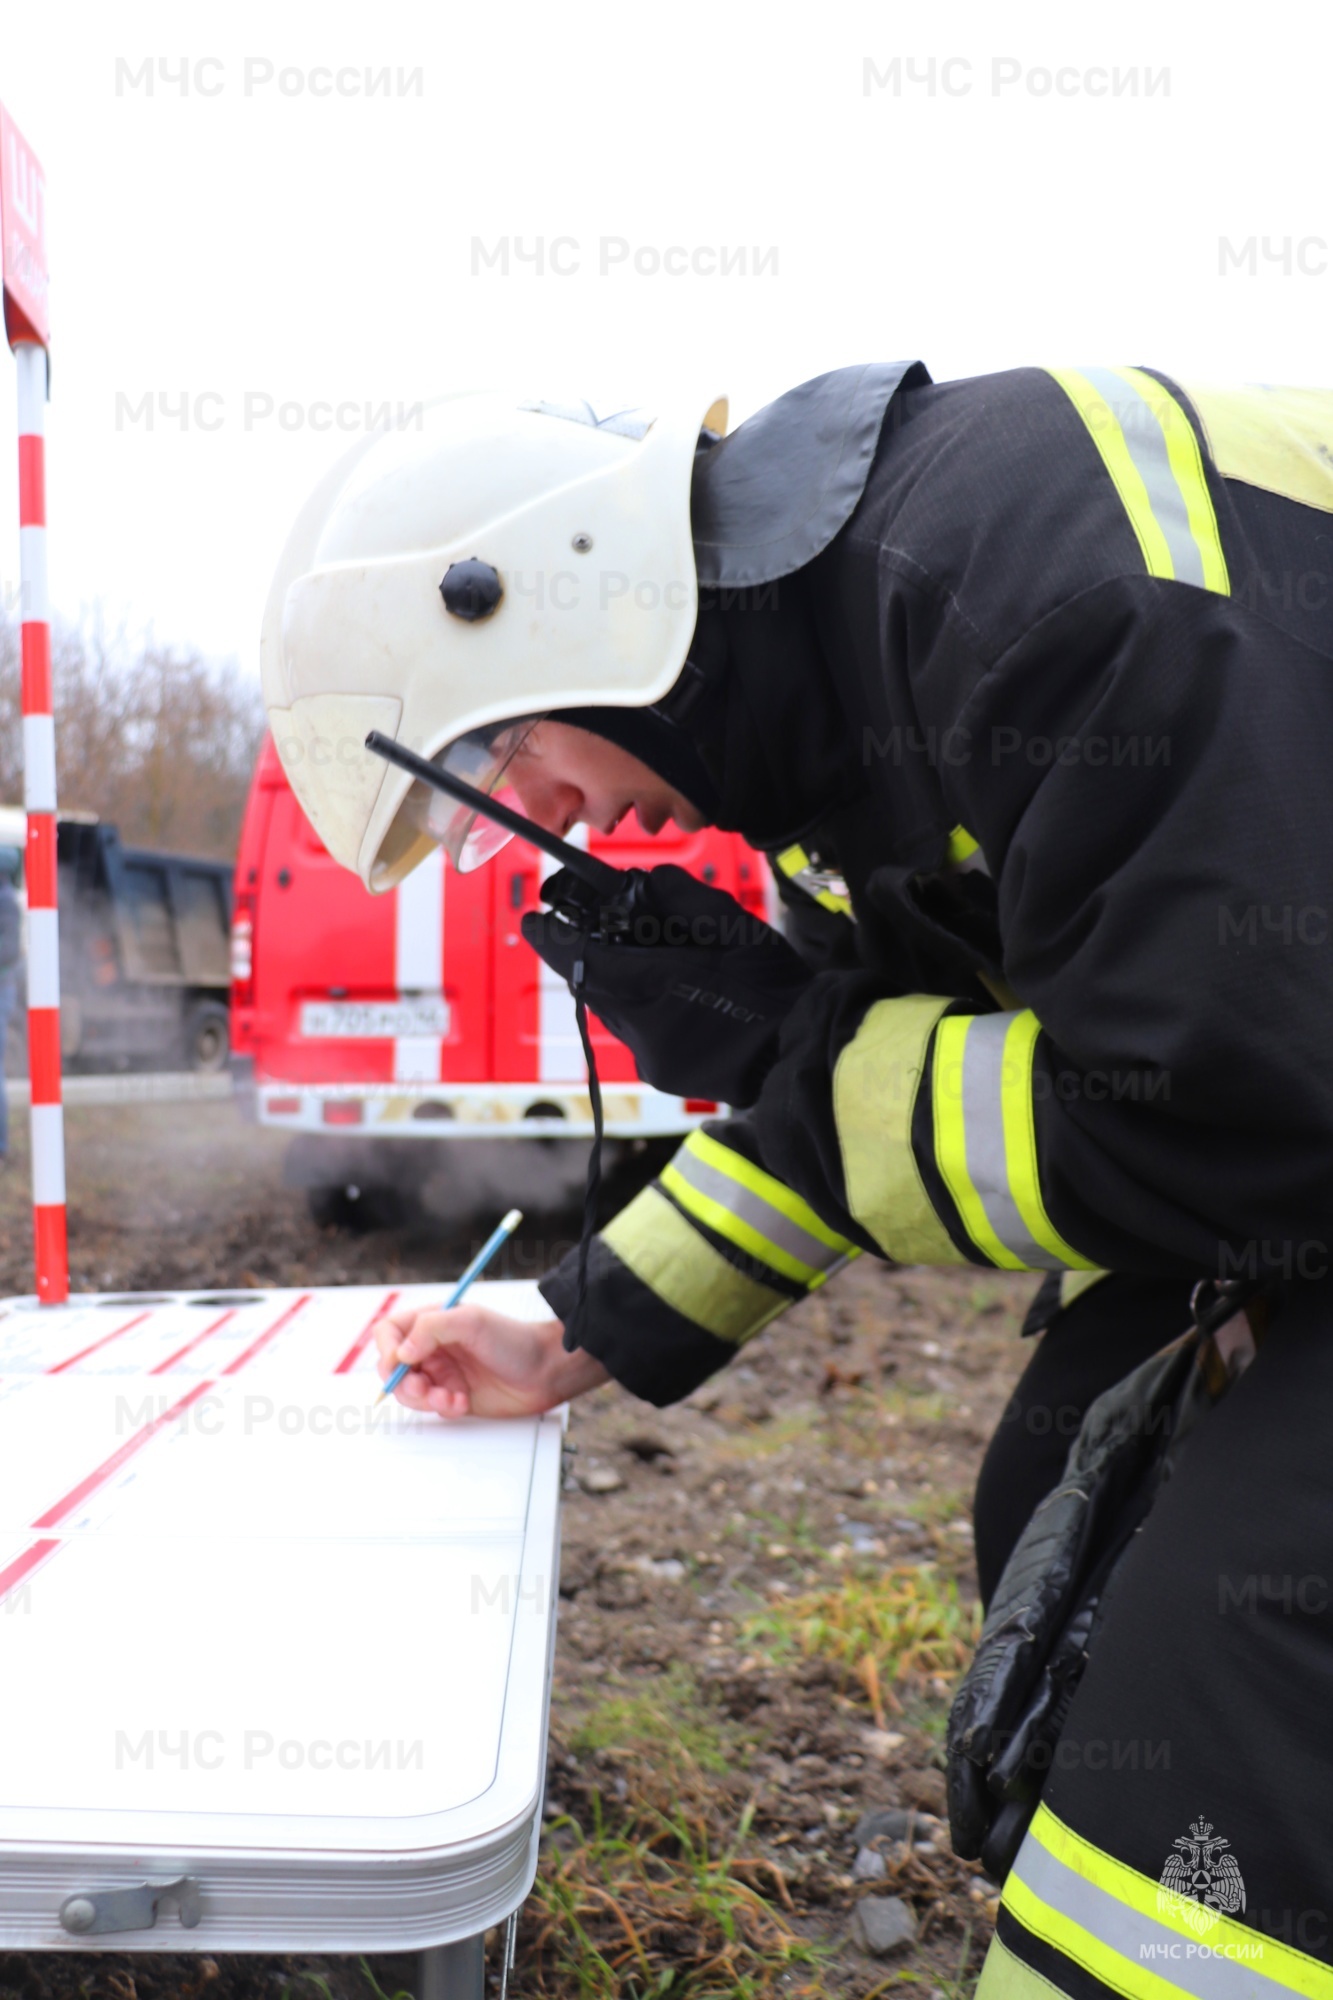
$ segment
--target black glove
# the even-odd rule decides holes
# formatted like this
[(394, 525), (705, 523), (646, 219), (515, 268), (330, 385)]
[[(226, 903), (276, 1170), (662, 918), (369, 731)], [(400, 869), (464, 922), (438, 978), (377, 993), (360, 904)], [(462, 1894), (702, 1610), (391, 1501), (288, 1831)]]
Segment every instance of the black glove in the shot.
[[(619, 931), (608, 925), (596, 933), (556, 912), (530, 912), (521, 920), (522, 935), (543, 960), (569, 982), (580, 959), (584, 967), (581, 990), (589, 1008), (632, 1050), (642, 1079), (674, 1095), (710, 1098), (740, 1107), (752, 1104), (777, 1054), (780, 1024), (812, 980), (810, 970), (777, 932), (722, 891), (708, 886), (678, 867), (664, 864), (637, 878), (627, 910), (618, 913)], [(543, 885), (543, 899), (560, 905), (572, 886), (562, 870)]]

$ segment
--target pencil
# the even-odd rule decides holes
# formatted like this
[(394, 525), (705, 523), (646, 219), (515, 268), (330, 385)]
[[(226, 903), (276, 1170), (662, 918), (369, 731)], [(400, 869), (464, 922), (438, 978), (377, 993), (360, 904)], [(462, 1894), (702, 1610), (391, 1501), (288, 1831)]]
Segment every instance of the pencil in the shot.
[[(522, 1221), (522, 1212), (511, 1208), (468, 1265), (441, 1310), (450, 1310), (458, 1304), (472, 1283), (484, 1270), (503, 1244)], [(377, 1404), (389, 1396), (411, 1370), (412, 1364), (399, 1363), (386, 1380), (376, 1400)]]

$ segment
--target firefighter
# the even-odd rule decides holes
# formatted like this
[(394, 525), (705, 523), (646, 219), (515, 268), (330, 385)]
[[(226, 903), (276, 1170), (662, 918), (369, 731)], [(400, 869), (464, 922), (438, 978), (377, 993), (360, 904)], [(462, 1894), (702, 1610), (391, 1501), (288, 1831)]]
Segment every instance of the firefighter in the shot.
[(1042, 1336), (981, 1470), (976, 1534), (984, 1595), (1029, 1590), (1019, 1627), (1060, 1594), (1031, 1543), (1075, 1433), (1184, 1326), (1199, 1281), (1283, 1279), (1289, 1294), (1246, 1372), (1170, 1454), (1170, 1475), (1138, 1517), (1048, 1735), (1050, 1769), (1007, 1877), (984, 1996), (1280, 1989), (1333, 1995), (1333, 1858), (1321, 1833), (1332, 1649), (1333, 1359), (1325, 1278), (1333, 1191), (1333, 1038), (1328, 1031), (1333, 732), (1333, 395), (1282, 389), (1212, 390), (1142, 368), (1027, 369), (936, 386), (919, 363), (843, 369), (800, 386), (727, 435), (722, 406), (624, 410), (476, 395), (437, 405), (423, 434), (366, 439), (322, 484), (297, 523), (273, 585), (261, 652), (273, 733), (293, 786), (330, 851), (375, 890), (393, 886), (437, 840), (465, 867), (488, 858), (499, 836), (360, 750), (375, 727), (488, 789), (504, 784), (553, 831), (621, 818), (736, 828), (772, 858), (791, 917), (786, 940), (732, 923), (710, 889), (654, 870), (645, 932), (614, 943), (548, 913), (525, 918), (524, 934), (631, 1046), (649, 1082), (738, 1107), (687, 1139), (671, 1165), (594, 1239), (541, 1283), (552, 1319), (523, 1326), (479, 1307), (396, 1317), (379, 1327), (382, 1362), (412, 1361), (402, 1399), (443, 1414), (537, 1411), (611, 1378), (655, 1403), (679, 1399), (850, 1256), (1046, 1273), (1026, 1329)]

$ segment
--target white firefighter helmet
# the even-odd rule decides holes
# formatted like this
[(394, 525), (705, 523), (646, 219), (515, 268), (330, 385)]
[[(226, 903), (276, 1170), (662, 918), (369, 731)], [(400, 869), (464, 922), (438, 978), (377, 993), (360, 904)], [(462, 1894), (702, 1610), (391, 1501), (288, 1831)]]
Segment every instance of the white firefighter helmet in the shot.
[(297, 518), (270, 589), (260, 645), (263, 693), (276, 746), (293, 789), (328, 851), (376, 892), (394, 886), (442, 838), (458, 862), (483, 856), (485, 841), (460, 854), (469, 823), (440, 798), (429, 830), (425, 818), (437, 796), (363, 747), (374, 728), (429, 759), (443, 758), (482, 790), (494, 786), (528, 719), (562, 708), (648, 705), (664, 696), (680, 674), (696, 624), (697, 588), (690, 520), (691, 473), (701, 425), (725, 429), (725, 403), (683, 397), (655, 410), (594, 411), (593, 407), (477, 392), (448, 398), (422, 410), (420, 427), (377, 432), (357, 443), (323, 479)]

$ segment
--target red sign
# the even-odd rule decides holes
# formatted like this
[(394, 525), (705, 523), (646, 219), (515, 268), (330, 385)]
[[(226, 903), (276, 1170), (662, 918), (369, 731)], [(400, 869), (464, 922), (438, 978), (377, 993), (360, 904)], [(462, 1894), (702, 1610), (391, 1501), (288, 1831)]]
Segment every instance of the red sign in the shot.
[(0, 105), (0, 263), (3, 267), (4, 325), (11, 346), (34, 339), (44, 346), (49, 342), (49, 291), (47, 262), (44, 177), (37, 158), (5, 110)]

